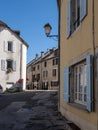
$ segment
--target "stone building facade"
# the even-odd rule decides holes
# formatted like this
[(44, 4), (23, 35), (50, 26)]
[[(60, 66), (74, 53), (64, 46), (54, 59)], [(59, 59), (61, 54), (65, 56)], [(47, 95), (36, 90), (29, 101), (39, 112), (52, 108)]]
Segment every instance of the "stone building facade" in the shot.
[(45, 52), (41, 52), (41, 56), (39, 58), (37, 54), (36, 55), (35, 59), (34, 59), (29, 63), (27, 65), (27, 76), (29, 79), (29, 80), (27, 84), (27, 89), (36, 89), (47, 90), (51, 90), (58, 89), (59, 85), (58, 84), (58, 66), (59, 58), (58, 49), (54, 48), (52, 49), (51, 49), (44, 53)]

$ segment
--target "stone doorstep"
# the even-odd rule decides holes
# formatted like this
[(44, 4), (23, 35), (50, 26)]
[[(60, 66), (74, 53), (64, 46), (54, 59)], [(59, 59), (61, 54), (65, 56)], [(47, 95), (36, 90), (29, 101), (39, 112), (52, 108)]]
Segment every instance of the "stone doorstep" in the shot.
[(77, 125), (70, 121), (66, 121), (66, 129), (69, 130), (81, 130)]

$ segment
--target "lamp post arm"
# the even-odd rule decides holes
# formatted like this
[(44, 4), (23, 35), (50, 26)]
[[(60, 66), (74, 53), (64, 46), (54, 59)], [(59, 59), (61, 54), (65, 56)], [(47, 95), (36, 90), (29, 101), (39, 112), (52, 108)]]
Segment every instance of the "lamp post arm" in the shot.
[(47, 35), (47, 37), (58, 37), (58, 35)]

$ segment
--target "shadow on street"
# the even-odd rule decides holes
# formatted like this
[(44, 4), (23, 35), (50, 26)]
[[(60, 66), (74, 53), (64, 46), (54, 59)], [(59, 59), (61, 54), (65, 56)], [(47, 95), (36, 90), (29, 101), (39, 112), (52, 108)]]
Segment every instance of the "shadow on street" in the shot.
[(56, 91), (33, 91), (31, 92), (23, 92), (11, 94), (6, 94), (0, 95), (0, 130), (67, 130), (66, 128), (66, 124), (65, 120), (58, 111), (58, 92)]

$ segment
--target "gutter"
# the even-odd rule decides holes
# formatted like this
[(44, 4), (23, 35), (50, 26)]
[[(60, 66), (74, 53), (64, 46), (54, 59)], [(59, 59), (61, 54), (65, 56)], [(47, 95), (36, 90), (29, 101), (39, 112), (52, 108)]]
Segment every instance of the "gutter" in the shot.
[(61, 1), (59, 0), (57, 0), (58, 12), (58, 47), (59, 57), (58, 70), (58, 84), (59, 88), (58, 95), (58, 110), (60, 113), (60, 15), (61, 5)]
[[(94, 60), (93, 67), (94, 65), (93, 70), (93, 75), (95, 76), (96, 75), (96, 71), (95, 67), (97, 67), (96, 60), (97, 59), (95, 51), (95, 5), (94, 0), (92, 0), (92, 37), (93, 41), (92, 39), (93, 49)], [(96, 89), (95, 87), (96, 91), (96, 95), (95, 100), (96, 105), (97, 119), (97, 130), (98, 130), (98, 90), (97, 85), (98, 87), (98, 80), (96, 83), (96, 79), (95, 77), (94, 81), (95, 79), (94, 86), (96, 85)]]

